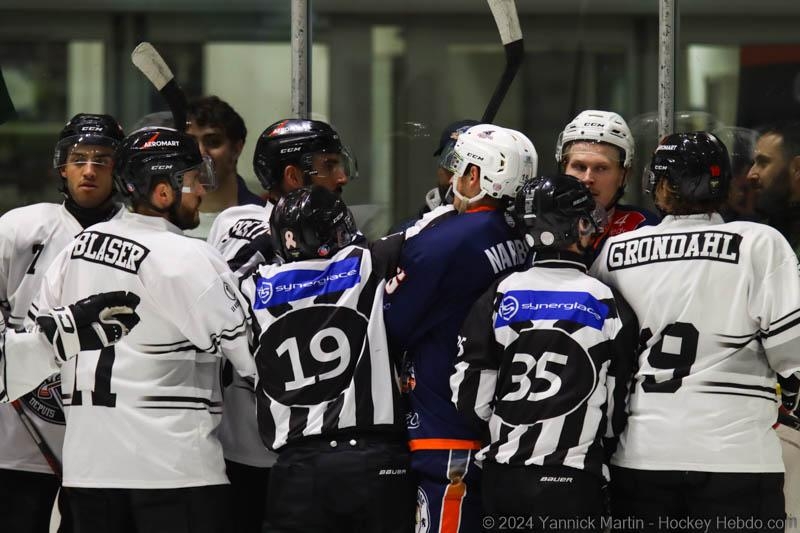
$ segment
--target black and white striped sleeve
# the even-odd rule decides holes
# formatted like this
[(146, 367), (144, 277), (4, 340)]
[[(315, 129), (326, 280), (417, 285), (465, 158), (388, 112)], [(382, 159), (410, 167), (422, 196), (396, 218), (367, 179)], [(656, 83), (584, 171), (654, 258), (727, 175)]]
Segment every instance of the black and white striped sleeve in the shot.
[(458, 352), (454, 371), (450, 380), (452, 400), (460, 414), (476, 427), (481, 427), (492, 415), (499, 366), (504, 348), (496, 340), (493, 324), (494, 314), (497, 304), (503, 297), (496, 292), (499, 281), (493, 284), (474, 304), (461, 328), (458, 339)]
[(621, 326), (610, 345), (612, 352), (607, 377), (607, 388), (608, 394), (606, 408), (607, 425), (604, 437), (604, 445), (607, 458), (613, 454), (619, 437), (626, 425), (628, 413), (628, 403), (635, 373), (638, 365), (638, 347), (639, 327), (637, 318), (629, 305), (618, 291), (612, 290), (614, 297), (614, 303)]

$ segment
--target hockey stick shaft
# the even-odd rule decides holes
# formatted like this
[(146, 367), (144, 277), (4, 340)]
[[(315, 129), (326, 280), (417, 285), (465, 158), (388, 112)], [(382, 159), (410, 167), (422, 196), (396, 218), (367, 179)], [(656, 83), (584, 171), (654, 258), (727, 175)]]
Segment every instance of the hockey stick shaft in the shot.
[(44, 438), (25, 412), (20, 400), (17, 399), (11, 402), (23, 425), (34, 441), (48, 464), (60, 483), (62, 479), (62, 467), (60, 462), (53, 451), (49, 446)]
[(133, 51), (131, 55), (132, 62), (147, 78), (161, 95), (167, 104), (173, 116), (175, 128), (185, 132), (186, 126), (188, 102), (185, 93), (175, 79), (173, 72), (152, 44), (148, 42), (141, 42)]
[(514, 0), (487, 0), (498, 28), (505, 51), (505, 67), (500, 79), (480, 121), (486, 123), (492, 123), (524, 59), (524, 51), (523, 40), (516, 7)]

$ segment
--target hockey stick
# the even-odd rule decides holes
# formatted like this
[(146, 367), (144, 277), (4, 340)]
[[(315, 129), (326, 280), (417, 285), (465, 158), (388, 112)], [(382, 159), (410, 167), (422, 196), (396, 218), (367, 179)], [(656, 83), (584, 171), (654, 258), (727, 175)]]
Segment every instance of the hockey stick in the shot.
[(147, 78), (161, 95), (168, 105), (173, 117), (175, 128), (180, 131), (185, 131), (186, 127), (188, 102), (184, 92), (175, 79), (173, 73), (157, 50), (148, 42), (142, 42), (131, 52), (131, 59), (133, 63)]
[(18, 399), (11, 402), (25, 428), (32, 438), (60, 483), (62, 480), (62, 468), (60, 462), (39, 431), (25, 412), (23, 407)]
[(515, 0), (487, 0), (498, 28), (505, 51), (506, 63), (504, 70), (497, 86), (485, 110), (481, 120), (482, 124), (492, 122), (520, 67), (524, 58), (523, 38), (516, 9)]

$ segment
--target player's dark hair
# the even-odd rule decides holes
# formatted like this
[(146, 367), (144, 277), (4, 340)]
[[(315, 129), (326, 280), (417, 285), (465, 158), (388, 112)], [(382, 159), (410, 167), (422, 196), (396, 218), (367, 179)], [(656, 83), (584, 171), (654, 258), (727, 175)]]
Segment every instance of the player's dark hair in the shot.
[(187, 111), (188, 121), (200, 127), (220, 127), (225, 133), (226, 137), (234, 142), (246, 140), (247, 130), (244, 122), (241, 116), (226, 102), (213, 95), (195, 99), (189, 102)]
[(774, 134), (782, 137), (782, 149), (784, 157), (787, 161), (796, 156), (800, 156), (800, 121), (792, 120), (784, 120), (771, 123), (759, 129), (760, 135)]

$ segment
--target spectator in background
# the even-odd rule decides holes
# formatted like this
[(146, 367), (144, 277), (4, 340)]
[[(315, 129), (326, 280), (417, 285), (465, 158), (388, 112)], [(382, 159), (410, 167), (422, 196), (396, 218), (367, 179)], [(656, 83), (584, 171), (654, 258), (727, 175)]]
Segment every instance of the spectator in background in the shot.
[(207, 193), (203, 200), (200, 213), (200, 225), (196, 229), (186, 232), (187, 235), (205, 238), (217, 214), (227, 208), (238, 205), (253, 204), (263, 206), (266, 202), (248, 189), (243, 178), (238, 174), (237, 163), (246, 139), (247, 131), (242, 117), (227, 103), (216, 96), (205, 96), (189, 102), (187, 113), (188, 124), (186, 132), (198, 142), (202, 155), (210, 157), (213, 161), (217, 180), (217, 189)]
[[(800, 121), (774, 123), (762, 129), (753, 154), (753, 163), (747, 176), (755, 195), (755, 205), (756, 215), (763, 217), (761, 220), (778, 230), (789, 242), (796, 255), (800, 258)], [(775, 428), (781, 443), (785, 472), (784, 492), (787, 516), (800, 516), (800, 432), (780, 425)], [(790, 394), (800, 389), (800, 383), (794, 380), (781, 383), (784, 395)]]

